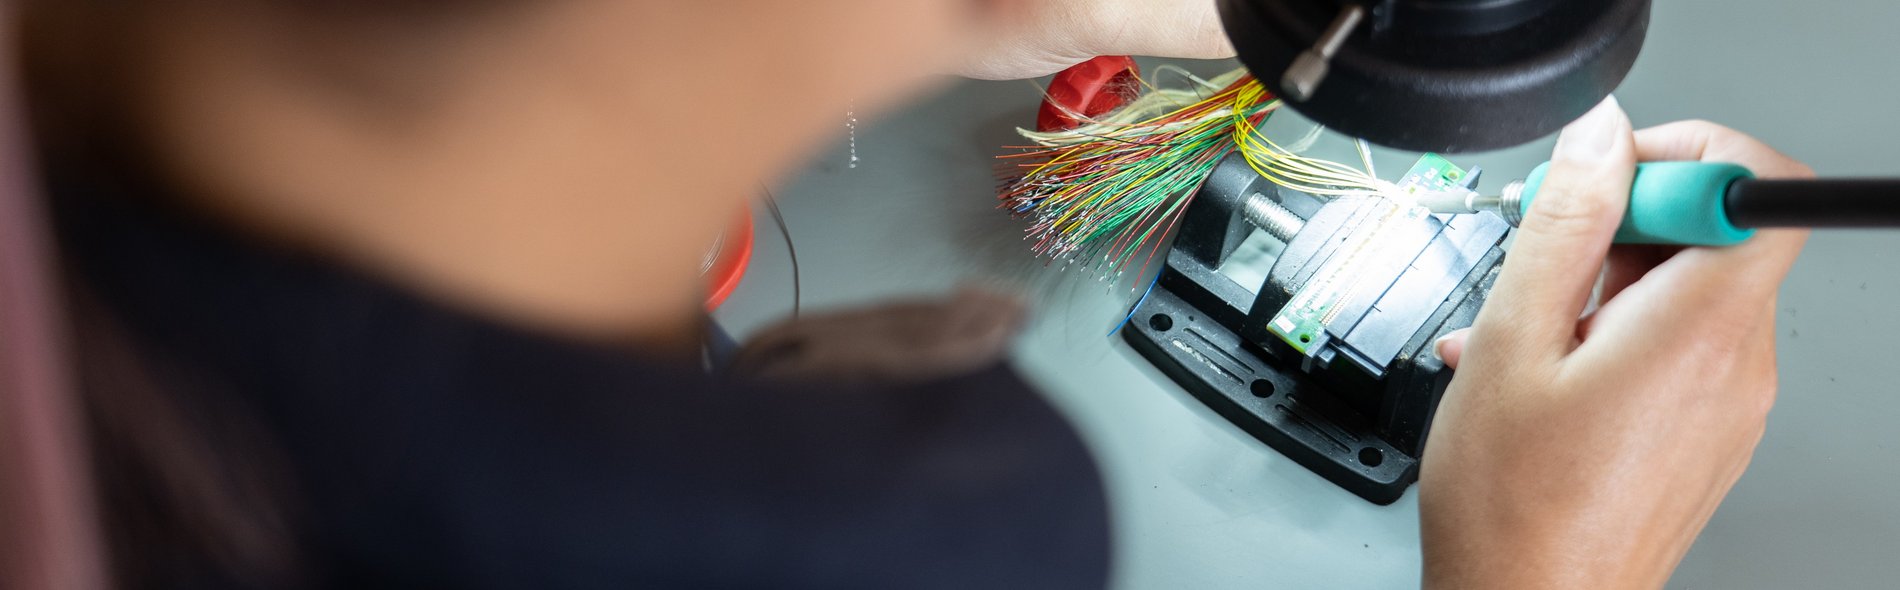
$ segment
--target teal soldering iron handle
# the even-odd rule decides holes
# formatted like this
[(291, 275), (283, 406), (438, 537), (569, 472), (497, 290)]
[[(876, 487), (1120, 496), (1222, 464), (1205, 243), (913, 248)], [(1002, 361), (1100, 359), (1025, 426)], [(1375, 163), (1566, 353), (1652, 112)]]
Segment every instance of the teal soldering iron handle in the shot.
[[(1628, 209), (1615, 239), (1616, 243), (1709, 246), (1725, 246), (1739, 243), (1754, 235), (1754, 229), (1738, 227), (1730, 220), (1725, 202), (1730, 188), (1738, 181), (1754, 178), (1753, 174), (1742, 166), (1726, 163), (1678, 162), (1651, 162), (1639, 164), (1633, 181)], [(1550, 167), (1548, 161), (1534, 169), (1523, 183), (1518, 214), (1528, 213)]]

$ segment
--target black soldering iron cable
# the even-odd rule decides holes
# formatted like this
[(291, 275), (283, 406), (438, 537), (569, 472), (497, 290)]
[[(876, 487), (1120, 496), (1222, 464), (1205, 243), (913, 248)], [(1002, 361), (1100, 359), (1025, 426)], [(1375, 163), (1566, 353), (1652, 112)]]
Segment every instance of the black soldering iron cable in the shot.
[(1826, 228), (1900, 228), (1900, 178), (1866, 179), (1790, 179), (1784, 180), (1752, 179), (1736, 181), (1725, 194), (1725, 207), (1730, 223), (1743, 228), (1799, 227)]

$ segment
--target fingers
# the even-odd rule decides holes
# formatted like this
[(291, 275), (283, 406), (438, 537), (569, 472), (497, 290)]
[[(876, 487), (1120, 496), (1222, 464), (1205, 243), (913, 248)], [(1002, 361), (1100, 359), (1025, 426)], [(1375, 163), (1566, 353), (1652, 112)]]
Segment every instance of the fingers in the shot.
[(1598, 301), (1599, 305), (1606, 303), (1647, 274), (1652, 269), (1682, 250), (1682, 247), (1657, 245), (1618, 245), (1612, 247), (1607, 256)]
[(983, 47), (958, 65), (958, 74), (981, 79), (1018, 79), (1050, 74), (1099, 55), (1132, 55), (1179, 58), (1216, 59), (1233, 57), (1235, 52), (1224, 31), (1214, 0), (1040, 0), (996, 3), (1002, 8), (989, 20), (993, 21), (992, 36), (976, 46)]
[(1705, 121), (1693, 120), (1670, 123), (1635, 132), (1636, 152), (1641, 161), (1702, 161), (1727, 162), (1742, 165), (1763, 178), (1805, 178), (1814, 176), (1812, 169), (1750, 136), (1726, 127)]
[(1434, 353), (1447, 367), (1456, 370), (1461, 360), (1471, 332), (1471, 328), (1463, 328), (1447, 334), (1434, 342)]
[[(1638, 157), (1644, 161), (1657, 160), (1725, 162), (1742, 165), (1762, 178), (1807, 178), (1815, 176), (1812, 169), (1746, 134), (1706, 121), (1683, 121), (1641, 130), (1634, 135)], [(1805, 242), (1806, 231), (1760, 231), (1755, 238), (1739, 246), (1706, 256), (1712, 265), (1740, 264), (1729, 268), (1730, 274), (1754, 284), (1758, 289), (1777, 285)]]
[[(1682, 121), (1642, 130), (1635, 134), (1638, 157), (1643, 160), (1709, 161), (1740, 164), (1762, 178), (1809, 178), (1815, 176), (1812, 169), (1746, 134), (1707, 121)], [(1735, 275), (1768, 280), (1755, 283), (1778, 284), (1787, 267), (1792, 264), (1806, 238), (1806, 231), (1759, 231), (1756, 238), (1712, 258), (1714, 264), (1744, 264), (1730, 269)]]
[(1562, 131), (1550, 169), (1525, 219), (1491, 297), (1478, 321), (1490, 338), (1502, 338), (1499, 344), (1522, 353), (1562, 354), (1570, 344), (1577, 319), (1586, 303), (1627, 205), (1636, 160), (1629, 120), (1612, 97)]
[(1724, 293), (1724, 297), (1717, 302), (1724, 311), (1745, 312), (1749, 303), (1773, 297), (1799, 255), (1809, 232), (1802, 230), (1764, 230), (1743, 244), (1725, 248), (1690, 248), (1664, 265), (1675, 267), (1661, 278), (1681, 283), (1684, 288), (1695, 288)]
[[(1678, 357), (1694, 348), (1718, 355), (1740, 354), (1740, 348), (1762, 325), (1773, 323), (1773, 300), (1793, 258), (1779, 258), (1779, 253), (1757, 254), (1768, 249), (1790, 249), (1779, 242), (1787, 237), (1764, 232), (1745, 244), (1726, 248), (1688, 248), (1656, 267), (1601, 308), (1587, 323), (1588, 330), (1579, 354), (1603, 355), (1623, 359)], [(1798, 242), (1791, 249), (1798, 252)]]
[(1131, 2), (1098, 2), (1093, 4), (1108, 12), (1102, 16), (1111, 23), (1096, 29), (1104, 34), (1100, 53), (1104, 55), (1143, 55), (1147, 56), (1204, 59), (1220, 59), (1234, 56), (1235, 52), (1223, 28), (1213, 0), (1135, 0)]
[[(1660, 303), (1670, 306), (1664, 311), (1681, 314), (1666, 317), (1722, 321), (1722, 313), (1746, 314), (1753, 303), (1772, 297), (1799, 254), (1808, 232), (1797, 230), (1764, 230), (1743, 244), (1727, 248), (1690, 248), (1665, 263), (1672, 268), (1657, 279), (1675, 282), (1673, 290), (1686, 291), (1688, 295)], [(1728, 162), (1743, 165), (1763, 178), (1811, 178), (1813, 170), (1745, 134), (1705, 121), (1684, 121), (1646, 129), (1635, 134), (1636, 155), (1643, 160), (1706, 161)], [(1703, 302), (1719, 306), (1715, 309), (1687, 307)]]

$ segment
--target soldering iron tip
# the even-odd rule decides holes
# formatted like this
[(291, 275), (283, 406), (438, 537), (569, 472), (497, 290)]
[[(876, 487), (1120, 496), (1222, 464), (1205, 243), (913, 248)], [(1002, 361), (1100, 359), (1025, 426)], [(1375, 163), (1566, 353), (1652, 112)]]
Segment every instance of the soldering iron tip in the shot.
[(1469, 191), (1425, 191), (1413, 195), (1417, 204), (1435, 213), (1452, 213), (1457, 214), (1476, 213), (1475, 204), (1477, 193)]

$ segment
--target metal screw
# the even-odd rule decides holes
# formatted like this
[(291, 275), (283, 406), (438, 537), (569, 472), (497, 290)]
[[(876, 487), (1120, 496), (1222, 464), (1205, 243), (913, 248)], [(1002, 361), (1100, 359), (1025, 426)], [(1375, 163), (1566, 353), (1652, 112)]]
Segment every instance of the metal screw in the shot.
[(1281, 85), (1285, 99), (1297, 102), (1303, 102), (1311, 97), (1328, 74), (1331, 60), (1364, 18), (1366, 10), (1362, 5), (1349, 4), (1320, 36), (1315, 45), (1299, 55), (1283, 74)]
[(1260, 193), (1254, 193), (1248, 197), (1242, 209), (1242, 217), (1250, 223), (1260, 228), (1280, 241), (1289, 243), (1303, 228), (1305, 220), (1289, 210)]

